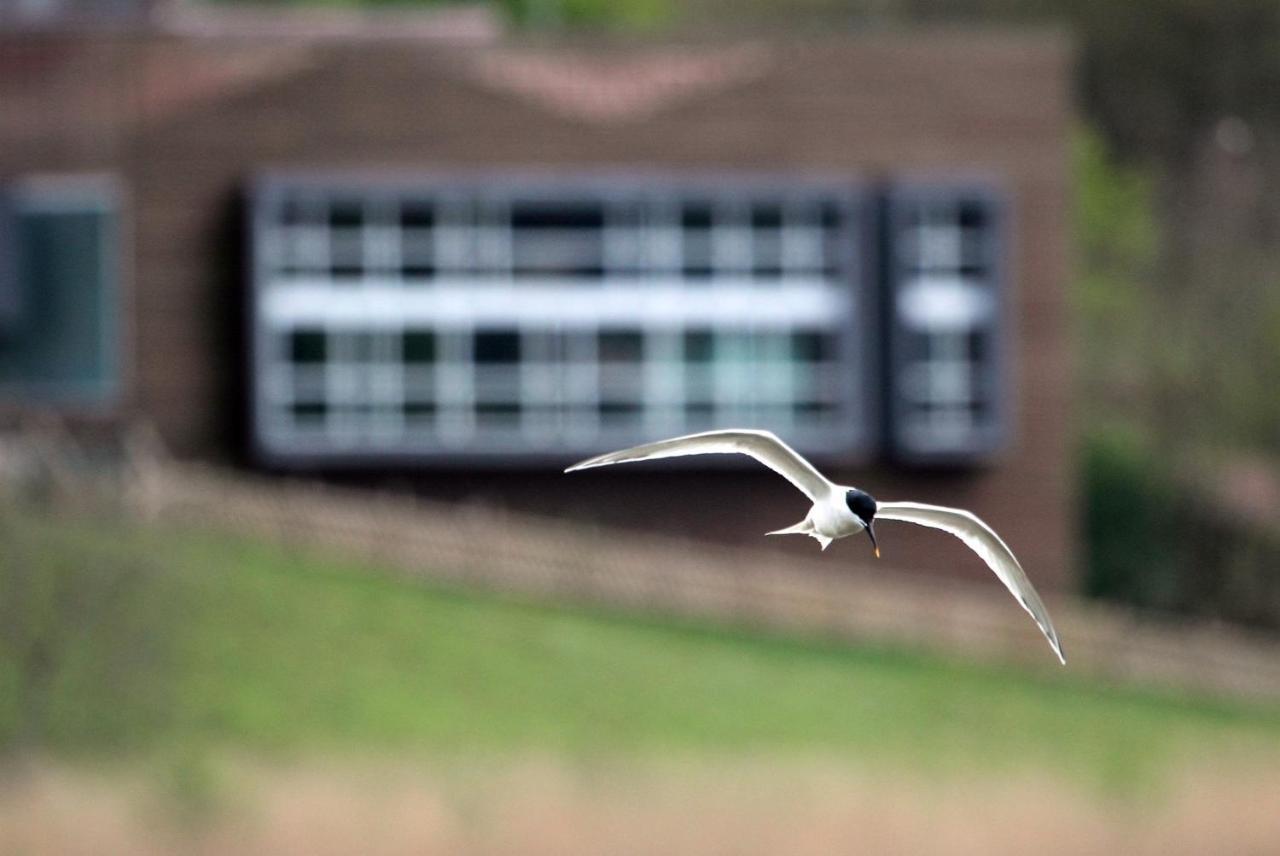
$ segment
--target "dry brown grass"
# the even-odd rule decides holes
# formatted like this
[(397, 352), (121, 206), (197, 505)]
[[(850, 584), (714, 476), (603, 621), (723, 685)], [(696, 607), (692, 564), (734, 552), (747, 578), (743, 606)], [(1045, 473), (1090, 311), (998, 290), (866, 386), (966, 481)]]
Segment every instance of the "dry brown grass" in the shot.
[(0, 852), (31, 854), (386, 854), (764, 854), (888, 853), (913, 854), (1270, 854), (1280, 849), (1280, 769), (1257, 764), (1183, 770), (1150, 793), (1113, 797), (1040, 778), (882, 778), (846, 765), (761, 759), (718, 762), (572, 765), (550, 760), (440, 767), (406, 762), (321, 764), (269, 768), (243, 764), (221, 768), (214, 802), (193, 815), (150, 778), (138, 773), (104, 773), (45, 766), (10, 775), (0, 792)]

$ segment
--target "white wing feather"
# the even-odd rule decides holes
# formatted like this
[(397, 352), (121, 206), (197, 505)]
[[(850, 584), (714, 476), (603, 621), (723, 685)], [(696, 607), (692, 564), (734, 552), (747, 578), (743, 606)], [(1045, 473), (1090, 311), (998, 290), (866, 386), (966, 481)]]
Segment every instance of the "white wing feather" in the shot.
[(1055, 629), (1044, 605), (1013, 553), (998, 535), (979, 518), (965, 510), (907, 502), (879, 503), (875, 518), (910, 522), (945, 531), (957, 537), (981, 557), (1036, 622), (1061, 662), (1065, 665), (1065, 657)]
[(566, 472), (619, 463), (702, 454), (727, 454), (736, 453), (748, 455), (783, 476), (815, 502), (828, 495), (833, 485), (807, 461), (771, 432), (758, 430), (729, 429), (705, 432), (668, 439), (590, 458), (567, 468)]

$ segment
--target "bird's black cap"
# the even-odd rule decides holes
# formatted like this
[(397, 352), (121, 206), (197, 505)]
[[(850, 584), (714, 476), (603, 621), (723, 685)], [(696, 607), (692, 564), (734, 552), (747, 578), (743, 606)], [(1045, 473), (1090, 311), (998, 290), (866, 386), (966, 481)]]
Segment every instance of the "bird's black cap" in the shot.
[(857, 489), (853, 489), (846, 492), (846, 503), (851, 512), (865, 524), (869, 524), (874, 518), (877, 510), (877, 503), (875, 499), (865, 492)]

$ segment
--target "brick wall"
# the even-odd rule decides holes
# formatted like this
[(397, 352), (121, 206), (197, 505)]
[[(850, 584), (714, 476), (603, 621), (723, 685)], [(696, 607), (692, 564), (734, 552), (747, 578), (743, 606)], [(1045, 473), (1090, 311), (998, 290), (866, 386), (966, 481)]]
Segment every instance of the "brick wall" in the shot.
[[(151, 420), (180, 456), (236, 460), (243, 426), (241, 193), (249, 176), (265, 168), (440, 170), (489, 167), (819, 170), (854, 172), (864, 176), (990, 174), (1004, 180), (1013, 206), (1013, 445), (1000, 461), (981, 471), (914, 473), (874, 466), (833, 468), (829, 474), (888, 499), (908, 498), (970, 507), (999, 529), (1043, 588), (1070, 588), (1074, 558), (1069, 425), (1070, 366), (1064, 303), (1069, 52), (1060, 37), (1041, 34), (907, 32), (866, 34), (751, 46), (755, 69), (657, 106), (631, 120), (591, 121), (486, 82), (479, 69), (488, 53), (510, 47), (456, 49), (439, 43), (147, 38), (91, 47), (102, 73), (115, 68), (111, 91), (138, 92), (105, 108), (112, 133), (96, 135), (79, 126), (50, 130), (21, 158), (0, 152), (0, 172), (110, 165), (126, 175), (133, 232), (126, 418)], [(705, 472), (585, 472), (569, 482), (554, 470), (434, 470), (397, 476), (397, 481), (437, 501), (477, 500), (540, 514), (754, 546), (760, 533), (792, 523), (805, 513), (802, 498), (767, 472), (746, 468)], [(982, 564), (935, 533), (885, 526), (886, 568), (924, 568), (948, 576), (984, 578)], [(645, 45), (576, 45), (574, 55), (601, 62), (644, 55)], [(771, 539), (763, 548), (799, 560), (813, 545), (791, 539)], [(208, 56), (235, 57), (238, 73), (208, 71)], [(72, 62), (76, 49), (50, 43), (51, 62)], [(386, 483), (384, 472), (345, 476), (365, 483)], [(78, 161), (75, 145), (47, 142), (64, 136), (79, 140), (87, 153)], [(89, 121), (88, 107), (70, 114)]]

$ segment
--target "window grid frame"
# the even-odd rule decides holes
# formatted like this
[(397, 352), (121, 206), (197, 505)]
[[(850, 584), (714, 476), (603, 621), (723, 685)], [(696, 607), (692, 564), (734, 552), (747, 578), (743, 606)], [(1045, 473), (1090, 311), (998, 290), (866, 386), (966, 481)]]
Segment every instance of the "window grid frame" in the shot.
[[(850, 176), (610, 176), (586, 178), (495, 176), (417, 176), (411, 180), (308, 174), (277, 174), (257, 180), (252, 191), (250, 246), (257, 248), (251, 263), (252, 437), (260, 457), (276, 463), (365, 463), (385, 459), (528, 462), (586, 452), (689, 427), (688, 358), (683, 353), (686, 325), (660, 330), (636, 321), (627, 328), (641, 332), (641, 357), (635, 365), (638, 413), (625, 428), (609, 430), (608, 395), (598, 344), (607, 324), (566, 326), (553, 332), (522, 322), (513, 324), (522, 351), (516, 369), (519, 424), (542, 420), (545, 433), (561, 438), (530, 450), (522, 427), (511, 442), (469, 441), (477, 430), (476, 363), (470, 345), (484, 323), (429, 324), (437, 349), (432, 366), (435, 434), (426, 443), (298, 443), (281, 429), (280, 391), (267, 380), (273, 336), (261, 319), (273, 272), (284, 270), (287, 259), (268, 214), (282, 199), (361, 198), (362, 254), (403, 290), (430, 291), (473, 242), (490, 277), (526, 287), (515, 271), (513, 205), (534, 198), (567, 205), (584, 201), (600, 205), (599, 255), (604, 270), (621, 255), (621, 274), (599, 277), (588, 288), (599, 289), (628, 276), (640, 283), (668, 275), (685, 292), (708, 288), (712, 297), (759, 296), (787, 281), (799, 258), (815, 268), (815, 281), (842, 289), (845, 312), (825, 329), (835, 344), (828, 363), (809, 366), (815, 389), (826, 388), (831, 414), (825, 427), (797, 430), (796, 401), (783, 403), (789, 419), (769, 425), (788, 432), (800, 447), (852, 460), (872, 451), (875, 412), (868, 404), (874, 397), (874, 295), (867, 278), (873, 249), (867, 196)], [(736, 229), (717, 239), (718, 217), (712, 223), (713, 244), (743, 240), (751, 252), (739, 263), (741, 279), (727, 286), (714, 276), (697, 282), (684, 275), (686, 233), (680, 218), (687, 203), (700, 196), (741, 208)], [(782, 213), (777, 233), (778, 276), (756, 278), (750, 202), (775, 195)], [(431, 209), (432, 275), (425, 284), (406, 274), (404, 211), (419, 200)], [(713, 408), (701, 429), (741, 412), (713, 385)], [(548, 379), (548, 365), (526, 361), (531, 348), (559, 353), (559, 381)], [(809, 235), (786, 227), (797, 205), (812, 208)], [(505, 209), (505, 229), (488, 228), (476, 219), (493, 208)], [(320, 241), (313, 241), (309, 269), (320, 274), (333, 261), (321, 259)], [(407, 392), (402, 373), (398, 429), (405, 425)], [(659, 383), (660, 365), (679, 353), (679, 365)], [(294, 385), (293, 368), (287, 367), (275, 382)], [(784, 338), (818, 325), (783, 326)], [(827, 209), (840, 211), (841, 225), (826, 225)], [(787, 365), (793, 375), (805, 364), (792, 354)], [(629, 233), (643, 240), (636, 250), (625, 249)], [(398, 250), (393, 261), (374, 249), (377, 245)], [(442, 199), (458, 202), (442, 217)], [(375, 237), (380, 228), (395, 233), (395, 239)], [(529, 379), (542, 373), (538, 394)], [(827, 244), (833, 240), (839, 247), (831, 259)], [(399, 326), (400, 342), (412, 325)], [(383, 209), (380, 222), (370, 212)], [(334, 330), (325, 325), (326, 342)]]
[[(989, 461), (1006, 447), (1010, 433), (1011, 393), (1009, 389), (1008, 347), (1012, 338), (1007, 251), (1012, 242), (1009, 231), (1013, 222), (1010, 194), (997, 179), (982, 177), (971, 179), (932, 180), (919, 178), (897, 182), (886, 192), (885, 215), (886, 298), (884, 302), (886, 346), (885, 405), (887, 451), (899, 463), (919, 465), (972, 465)], [(911, 330), (900, 316), (900, 302), (911, 281), (949, 282), (958, 289), (976, 288), (984, 299), (986, 317), (962, 332), (928, 333)], [(983, 211), (984, 223), (980, 229), (962, 224), (960, 212), (968, 204)], [(975, 333), (984, 337), (986, 355), (977, 360), (969, 353), (970, 339)], [(910, 336), (924, 342), (925, 358), (911, 359), (907, 352)], [(950, 253), (938, 253), (939, 232), (952, 232)], [(919, 235), (907, 237), (910, 232), (931, 232), (932, 249), (922, 249)], [(922, 226), (912, 227), (908, 221), (918, 211), (927, 211)], [(923, 420), (911, 410), (923, 404), (930, 416)]]

